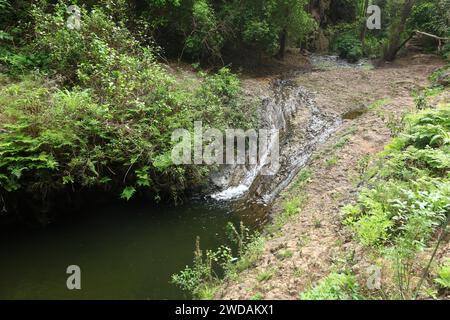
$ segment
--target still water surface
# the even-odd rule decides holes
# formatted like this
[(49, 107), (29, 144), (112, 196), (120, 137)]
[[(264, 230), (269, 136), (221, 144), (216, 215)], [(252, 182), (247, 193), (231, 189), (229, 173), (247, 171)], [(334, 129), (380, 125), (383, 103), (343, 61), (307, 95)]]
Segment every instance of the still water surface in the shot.
[[(174, 299), (191, 298), (169, 282), (171, 276), (192, 262), (196, 235), (200, 236), (202, 249), (213, 249), (226, 242), (225, 228), (228, 221), (236, 224), (241, 220), (250, 225), (257, 225), (257, 217), (252, 216), (251, 212), (242, 212), (238, 213), (223, 205), (207, 203), (192, 203), (179, 206), (157, 206), (140, 203), (104, 206), (100, 209), (85, 210), (76, 216), (60, 220), (43, 228), (31, 230), (2, 231), (0, 235), (0, 299)], [(66, 286), (66, 268), (70, 265), (78, 265), (81, 269), (81, 290), (68, 290)]]

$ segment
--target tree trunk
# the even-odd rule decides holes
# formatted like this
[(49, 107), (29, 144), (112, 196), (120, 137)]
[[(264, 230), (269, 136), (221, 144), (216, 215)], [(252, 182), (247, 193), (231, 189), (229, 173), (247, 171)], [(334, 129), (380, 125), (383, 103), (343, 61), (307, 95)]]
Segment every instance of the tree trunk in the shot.
[(388, 47), (386, 51), (384, 56), (384, 60), (389, 61), (393, 61), (395, 58), (397, 53), (400, 48), (401, 35), (404, 31), (407, 19), (410, 14), (415, 1), (416, 0), (405, 0), (402, 11), (401, 16), (399, 23), (390, 30), (391, 33)]
[(286, 46), (287, 34), (287, 30), (285, 29), (284, 28), (280, 35), (279, 40), (279, 50), (277, 54), (277, 58), (283, 60), (284, 58)]
[[(363, 23), (362, 22), (362, 27), (360, 35), (360, 38), (362, 47), (362, 51), (364, 54), (365, 50), (365, 40), (367, 25), (366, 27), (367, 19), (362, 19)], [(369, 2), (369, 0), (365, 0), (363, 5), (362, 16), (362, 17), (367, 18), (367, 10)]]

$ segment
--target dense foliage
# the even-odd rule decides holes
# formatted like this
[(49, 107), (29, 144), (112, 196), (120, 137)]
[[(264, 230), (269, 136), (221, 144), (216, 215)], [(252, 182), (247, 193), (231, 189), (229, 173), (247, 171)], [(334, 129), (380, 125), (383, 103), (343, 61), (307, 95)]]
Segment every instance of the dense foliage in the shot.
[(347, 59), (351, 62), (355, 62), (359, 60), (362, 56), (362, 49), (360, 41), (354, 37), (350, 34), (344, 34), (336, 39), (336, 50), (340, 57)]
[[(294, 43), (304, 37), (313, 30), (315, 26), (314, 21), (305, 11), (306, 0), (256, 0), (240, 1), (190, 0), (188, 1), (147, 1), (140, 7), (139, 18), (148, 21), (159, 21), (151, 30), (156, 39), (162, 39), (174, 51), (181, 56), (187, 55), (192, 58), (208, 58), (218, 59), (227, 50), (237, 54), (239, 49), (247, 48), (254, 52), (263, 51), (274, 54), (283, 46), (283, 41)], [(162, 12), (166, 13), (161, 17)]]
[[(201, 185), (208, 168), (200, 166), (176, 166), (171, 163), (171, 134), (175, 128), (192, 129), (194, 120), (203, 120), (203, 125), (222, 129), (230, 125), (245, 128), (251, 124), (252, 111), (248, 107), (244, 113), (239, 79), (226, 68), (222, 68), (215, 74), (198, 73), (195, 77), (177, 78), (173, 70), (157, 61), (154, 47), (143, 46), (123, 25), (114, 22), (100, 6), (89, 10), (82, 9), (83, 21), (80, 30), (71, 30), (65, 27), (66, 6), (61, 2), (55, 6), (37, 5), (31, 7), (33, 38), (18, 52), (9, 51), (3, 60), (8, 67), (10, 75), (1, 77), (2, 84), (0, 98), (0, 187), (2, 199), (9, 208), (17, 204), (10, 195), (16, 193), (25, 193), (39, 203), (46, 203), (60, 192), (90, 188), (107, 189), (128, 200), (137, 190), (147, 190), (157, 198), (161, 195), (169, 195), (176, 199), (184, 190)], [(32, 67), (35, 71), (24, 75), (23, 71)]]
[[(343, 21), (337, 24), (328, 24), (323, 27), (329, 36), (331, 41), (331, 49), (343, 57), (351, 61), (356, 60), (363, 55), (373, 58), (385, 56), (389, 48), (392, 46), (394, 50), (398, 49), (404, 40), (408, 39), (414, 31), (426, 32), (440, 37), (445, 38), (450, 36), (450, 18), (448, 14), (450, 7), (450, 2), (443, 0), (432, 1), (428, 0), (375, 0), (371, 1), (355, 1), (355, 7), (356, 15), (355, 19), (348, 21)], [(376, 29), (372, 30), (366, 29), (366, 7), (371, 4), (379, 6), (381, 10), (381, 29)], [(421, 42), (425, 49), (432, 51), (437, 49), (438, 43), (433, 37), (422, 37)], [(402, 16), (408, 2), (412, 2), (412, 8), (403, 21)], [(442, 53), (445, 57), (448, 53), (448, 44), (446, 47), (444, 42)]]
[[(314, 49), (315, 41), (321, 33), (318, 28), (325, 30), (325, 34), (331, 43), (330, 49), (351, 60), (356, 60), (363, 54), (373, 57), (382, 55), (394, 35), (398, 36), (398, 45), (414, 30), (419, 30), (443, 37), (449, 37), (449, 2), (444, 0), (414, 0), (412, 9), (405, 21), (400, 21), (406, 0), (335, 0), (327, 2), (318, 0), (248, 0), (244, 1), (192, 0), (181, 1), (177, 0), (115, 1), (107, 0), (95, 1), (81, 0), (74, 2), (83, 9), (81, 16), (84, 23), (86, 13), (96, 8), (101, 10), (108, 18), (122, 27), (126, 27), (141, 44), (158, 44), (168, 56), (216, 64), (225, 62), (228, 58), (236, 62), (235, 57), (258, 57), (263, 53), (282, 57), (286, 46), (293, 46)], [(67, 6), (68, 2), (46, 1), (38, 1), (34, 2), (1, 0), (0, 5), (0, 40), (10, 44), (13, 38), (15, 45), (27, 43), (33, 36), (33, 22), (36, 18), (35, 7), (42, 8), (47, 12), (53, 11), (52, 6)], [(369, 30), (365, 28), (367, 6), (372, 4), (379, 5), (382, 15), (381, 30)], [(28, 55), (12, 55), (9, 59), (11, 64), (40, 65), (45, 62), (46, 57), (39, 52), (30, 50)], [(60, 23), (67, 18), (67, 13), (60, 11)], [(428, 44), (432, 48), (436, 47), (436, 43), (429, 39)]]
[(445, 220), (450, 208), (448, 201), (450, 194), (450, 186), (447, 175), (450, 168), (450, 142), (448, 133), (450, 129), (450, 108), (446, 106), (436, 110), (425, 110), (408, 118), (409, 127), (406, 132), (392, 142), (387, 148), (380, 161), (380, 167), (372, 170), (377, 170), (377, 174), (372, 178), (371, 188), (362, 191), (359, 198), (360, 207), (347, 207), (347, 222), (353, 227), (361, 242), (367, 245), (376, 245), (386, 241), (395, 242), (395, 238), (407, 232), (410, 224), (415, 227), (416, 222), (425, 229), (419, 233), (416, 229), (416, 238), (411, 240), (418, 244), (424, 242), (430, 236), (434, 226), (440, 225)]
[(425, 249), (436, 230), (441, 227), (445, 229), (448, 224), (450, 215), (450, 185), (449, 181), (450, 159), (450, 106), (446, 104), (435, 109), (427, 109), (408, 116), (405, 120), (406, 127), (402, 133), (392, 141), (380, 155), (373, 166), (365, 173), (368, 187), (360, 191), (356, 205), (348, 205), (344, 210), (346, 224), (352, 229), (356, 237), (362, 244), (375, 250), (392, 262), (395, 282), (399, 286), (391, 293), (394, 297), (413, 298), (420, 292), (420, 285), (413, 284), (418, 254)]
[[(143, 43), (148, 44), (155, 41), (164, 48), (165, 53), (171, 56), (196, 60), (215, 62), (221, 61), (223, 54), (227, 52), (231, 55), (242, 54), (241, 50), (245, 49), (247, 54), (256, 56), (263, 52), (271, 54), (279, 53), (288, 44), (295, 44), (307, 37), (316, 27), (315, 21), (306, 11), (307, 0), (262, 0), (232, 1), (196, 0), (179, 1), (175, 0), (120, 1), (101, 0), (96, 2), (85, 0), (74, 2), (83, 9), (81, 16), (84, 24), (85, 14), (94, 8), (101, 9), (109, 19), (133, 31), (134, 35)], [(0, 20), (0, 41), (2, 36), (28, 37), (28, 33), (33, 26), (27, 21), (36, 17), (34, 13), (36, 7), (43, 8), (53, 6), (56, 1), (38, 1), (36, 5), (20, 1), (12, 3), (6, 0), (1, 0), (0, 9), (5, 13), (4, 18)], [(59, 22), (63, 22), (65, 12), (59, 11)], [(67, 6), (68, 2), (60, 1), (55, 6)], [(20, 24), (16, 25), (17, 19), (23, 19)]]

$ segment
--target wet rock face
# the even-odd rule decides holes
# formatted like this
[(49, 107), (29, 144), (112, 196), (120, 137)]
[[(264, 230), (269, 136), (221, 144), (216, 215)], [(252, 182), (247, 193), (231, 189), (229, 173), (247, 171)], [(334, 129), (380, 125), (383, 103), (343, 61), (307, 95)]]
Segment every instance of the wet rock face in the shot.
[[(212, 198), (219, 200), (240, 200), (240, 202), (270, 204), (275, 196), (281, 192), (307, 163), (315, 149), (327, 139), (341, 124), (342, 119), (354, 119), (363, 114), (366, 109), (353, 109), (342, 116), (339, 110), (339, 115), (325, 107), (317, 104), (314, 93), (310, 91), (292, 79), (298, 79), (298, 73), (294, 72), (285, 75), (280, 79), (272, 81), (270, 86), (255, 82), (251, 82), (252, 90), (251, 95), (261, 97), (262, 101), (259, 110), (259, 119), (260, 129), (279, 130), (279, 168), (270, 175), (264, 174), (264, 166), (254, 165), (231, 165), (223, 166), (220, 171), (212, 175), (212, 180), (216, 188), (216, 192), (210, 192)], [(309, 58), (313, 69), (333, 69), (337, 68), (350, 69), (357, 69), (366, 67), (366, 61), (361, 61), (357, 64), (352, 64), (335, 56), (327, 56), (313, 55)]]
[(244, 199), (248, 201), (269, 204), (277, 194), (283, 190), (307, 162), (315, 149), (321, 143), (340, 125), (340, 119), (334, 115), (324, 114), (316, 104), (312, 93), (303, 87), (298, 86), (293, 80), (280, 80), (273, 81), (270, 96), (264, 99), (260, 108), (260, 128), (270, 130), (279, 130), (279, 167), (268, 176), (264, 171), (264, 166), (256, 165), (248, 165), (228, 166), (220, 173), (216, 173), (214, 181), (221, 186), (221, 191), (213, 194), (212, 197), (219, 200)]

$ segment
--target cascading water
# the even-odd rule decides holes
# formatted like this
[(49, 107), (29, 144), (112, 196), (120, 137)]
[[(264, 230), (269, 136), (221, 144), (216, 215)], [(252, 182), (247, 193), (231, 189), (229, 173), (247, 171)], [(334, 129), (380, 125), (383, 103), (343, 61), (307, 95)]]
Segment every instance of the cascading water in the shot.
[[(269, 136), (269, 146), (261, 156), (257, 165), (236, 165), (226, 170), (222, 175), (228, 176), (222, 179), (222, 191), (210, 195), (215, 200), (232, 200), (245, 198), (258, 203), (268, 204), (289, 183), (306, 163), (317, 145), (325, 140), (340, 124), (340, 118), (322, 113), (315, 103), (313, 94), (301, 86), (296, 85), (293, 80), (279, 80), (273, 82), (273, 95), (263, 100), (260, 112), (260, 123), (262, 128), (272, 132)], [(268, 158), (275, 142), (279, 142), (279, 166), (268, 175), (263, 173)]]

